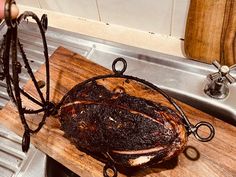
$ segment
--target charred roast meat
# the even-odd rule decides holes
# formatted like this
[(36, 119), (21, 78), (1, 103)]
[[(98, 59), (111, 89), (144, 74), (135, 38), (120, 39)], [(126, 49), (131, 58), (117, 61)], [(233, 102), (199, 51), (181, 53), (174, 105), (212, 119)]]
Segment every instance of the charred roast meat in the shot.
[(65, 132), (65, 136), (78, 148), (94, 154), (100, 154), (112, 161), (115, 164), (129, 167), (142, 165), (155, 159), (155, 162), (161, 162), (169, 159), (179, 154), (183, 149), (187, 141), (187, 135), (185, 127), (179, 115), (174, 110), (162, 105), (145, 99), (132, 96), (125, 93), (115, 93), (109, 90), (93, 81), (82, 86), (75, 86), (72, 90), (67, 93), (63, 99), (61, 107), (59, 111), (59, 119), (61, 123), (61, 129)]

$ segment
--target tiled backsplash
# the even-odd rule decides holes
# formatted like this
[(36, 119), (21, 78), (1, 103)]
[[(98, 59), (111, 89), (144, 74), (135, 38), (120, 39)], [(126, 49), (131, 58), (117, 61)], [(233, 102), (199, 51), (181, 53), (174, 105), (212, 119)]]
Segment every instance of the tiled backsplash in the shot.
[(39, 0), (39, 4), (41, 8), (55, 11), (68, 14), (75, 16), (91, 19), (95, 20), (99, 20), (99, 16), (97, 7), (96, 0)]
[(187, 13), (190, 0), (33, 0), (17, 0), (19, 4), (36, 7), (68, 14), (84, 18), (101, 21), (105, 23), (115, 24), (129, 27), (139, 29), (144, 31), (162, 34), (166, 35), (170, 35), (179, 38), (183, 38)]
[(150, 32), (157, 32), (163, 34), (169, 35), (171, 30), (170, 29), (170, 24), (172, 16), (172, 0), (116, 0), (98, 0), (98, 6), (101, 18), (101, 21), (113, 24), (117, 24)]

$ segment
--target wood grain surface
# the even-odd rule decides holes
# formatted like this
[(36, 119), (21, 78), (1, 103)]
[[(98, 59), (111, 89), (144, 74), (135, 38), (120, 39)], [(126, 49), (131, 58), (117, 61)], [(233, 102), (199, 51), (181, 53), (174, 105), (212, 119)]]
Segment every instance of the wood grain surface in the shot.
[(232, 65), (236, 63), (236, 1), (234, 0), (228, 0), (225, 7), (224, 23), (223, 26), (221, 40), (221, 53), (222, 51), (221, 58), (221, 63), (224, 64), (228, 65)]
[(202, 62), (211, 63), (216, 60), (222, 64), (233, 65), (236, 61), (235, 55), (236, 51), (236, 42), (235, 38), (236, 34), (236, 0), (209, 0), (205, 1), (201, 0), (191, 0), (190, 3), (187, 21), (185, 35), (184, 48), (186, 56), (188, 57)]
[[(198, 141), (192, 136), (190, 136), (185, 151), (176, 158), (162, 164), (158, 164), (145, 168), (140, 168), (129, 170), (124, 170), (117, 176), (136, 176), (141, 177), (145, 176), (152, 177), (156, 176), (165, 177), (236, 177), (236, 127), (228, 124), (216, 118), (206, 114), (192, 107), (180, 102), (178, 102), (184, 110), (192, 123), (194, 124), (200, 121), (208, 121), (215, 127), (216, 133), (215, 137), (211, 142), (203, 143)], [(78, 174), (82, 177), (89, 177), (102, 176), (102, 172), (104, 164), (77, 149), (63, 136), (64, 132), (60, 130), (60, 124), (56, 116), (47, 118), (46, 124), (38, 134), (31, 136), (31, 141), (36, 147), (67, 167), (74, 172)], [(111, 71), (88, 60), (79, 55), (61, 47), (54, 52), (50, 59), (51, 87), (50, 86), (51, 98), (57, 104), (65, 93), (78, 83), (91, 77), (97, 75), (110, 73)], [(124, 86), (125, 90), (130, 94), (140, 96), (169, 105), (161, 95), (147, 89), (142, 85), (132, 82), (125, 82), (121, 80), (108, 80), (106, 79), (99, 82), (110, 89), (114, 89), (118, 85)], [(7, 127), (22, 137), (23, 131), (22, 126), (16, 109), (10, 101), (0, 112), (0, 123)], [(33, 128), (39, 121), (40, 114), (28, 116), (27, 120)], [(37, 98), (38, 96), (32, 86), (32, 82), (30, 80), (24, 88), (28, 92)], [(45, 66), (42, 66), (36, 73), (36, 77), (39, 81), (45, 78)], [(23, 100), (25, 106), (35, 108), (34, 104), (30, 103), (27, 99)], [(202, 128), (201, 133), (205, 133), (208, 131)]]

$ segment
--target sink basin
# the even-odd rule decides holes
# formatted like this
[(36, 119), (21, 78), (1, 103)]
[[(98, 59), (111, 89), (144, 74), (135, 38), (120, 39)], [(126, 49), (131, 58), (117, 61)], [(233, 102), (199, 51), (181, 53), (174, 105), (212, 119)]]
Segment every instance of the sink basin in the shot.
[[(103, 66), (111, 69), (111, 65), (113, 60), (118, 57), (124, 57), (129, 65), (125, 74), (139, 77), (153, 83), (163, 89), (173, 97), (217, 117), (218, 118), (236, 125), (236, 85), (230, 85), (230, 94), (225, 100), (216, 100), (209, 97), (204, 93), (204, 88), (206, 84), (206, 76), (210, 73), (217, 72), (217, 70), (211, 65), (198, 62), (186, 59), (137, 48), (132, 47), (93, 38), (75, 33), (70, 32), (49, 27), (46, 33), (49, 51), (50, 56), (57, 47), (62, 46), (82, 55), (91, 60)], [(35, 72), (43, 62), (39, 59), (43, 57), (42, 44), (35, 24), (29, 22), (28, 26), (23, 24), (19, 30), (19, 36), (26, 52), (30, 60), (34, 61), (32, 65)], [(51, 177), (78, 177), (63, 166), (39, 151), (32, 146), (37, 153), (37, 156), (40, 156), (41, 171), (44, 171), (44, 176)], [(4, 82), (0, 82), (0, 107), (3, 107), (9, 99), (6, 92), (6, 84)], [(34, 158), (30, 161), (31, 169), (36, 169), (39, 164), (38, 158)], [(21, 80), (23, 84), (29, 79), (23, 74)], [(0, 36), (4, 33), (5, 26), (1, 25)], [(28, 173), (26, 177), (34, 177), (36, 173)], [(232, 72), (232, 75), (236, 77), (236, 72)], [(20, 173), (15, 175), (15, 177), (20, 177)], [(0, 174), (2, 172), (0, 167)]]
[(46, 168), (46, 177), (80, 177), (74, 173), (64, 166), (50, 157), (48, 156), (47, 155)]

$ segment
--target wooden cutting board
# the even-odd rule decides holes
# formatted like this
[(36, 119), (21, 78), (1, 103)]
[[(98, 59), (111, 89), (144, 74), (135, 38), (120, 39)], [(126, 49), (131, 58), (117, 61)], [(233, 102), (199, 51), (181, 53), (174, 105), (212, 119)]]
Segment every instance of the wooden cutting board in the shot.
[(216, 60), (222, 64), (228, 65), (232, 65), (236, 63), (236, 1), (234, 0), (191, 0), (190, 3), (187, 21), (185, 33), (184, 46), (185, 53), (188, 58), (191, 58), (202, 62), (211, 63)]
[[(194, 124), (200, 121), (208, 121), (216, 128), (216, 136), (211, 142), (205, 143), (200, 142), (190, 135), (186, 150), (178, 156), (180, 157), (171, 160), (163, 164), (156, 165), (149, 168), (133, 170), (128, 173), (131, 176), (137, 176), (141, 177), (146, 176), (152, 177), (156, 176), (171, 177), (221, 177), (225, 176), (230, 177), (236, 177), (236, 127), (228, 124), (216, 118), (206, 114), (188, 105), (178, 102), (185, 111), (190, 120)], [(63, 135), (63, 131), (61, 131), (59, 121), (54, 117), (48, 117), (46, 124), (38, 134), (32, 136), (31, 141), (36, 147), (67, 167), (74, 172), (78, 174), (82, 177), (89, 177), (102, 176), (102, 172), (104, 164), (75, 148)], [(61, 47), (54, 52), (50, 59), (51, 85), (51, 99), (57, 103), (63, 96), (69, 90), (78, 83), (93, 76), (97, 75), (110, 73), (111, 71), (88, 60), (79, 55)], [(22, 126), (16, 109), (10, 101), (0, 112), (0, 123), (7, 127), (22, 137), (23, 131)], [(130, 81), (126, 89), (133, 90), (132, 94), (156, 100), (158, 99), (163, 103), (163, 99), (159, 94), (153, 95), (145, 90), (136, 90), (144, 87)], [(38, 80), (44, 79), (45, 75), (45, 66), (43, 66), (35, 73)], [(38, 97), (32, 86), (32, 82), (30, 81), (25, 85), (25, 90), (36, 97)], [(37, 117), (41, 115), (33, 116), (27, 118), (33, 128), (38, 121)], [(108, 87), (119, 81), (109, 80), (101, 82)], [(24, 103), (28, 106), (35, 107), (24, 98)], [(127, 176), (127, 170), (119, 174), (119, 176)], [(205, 129), (200, 132), (204, 133)]]

